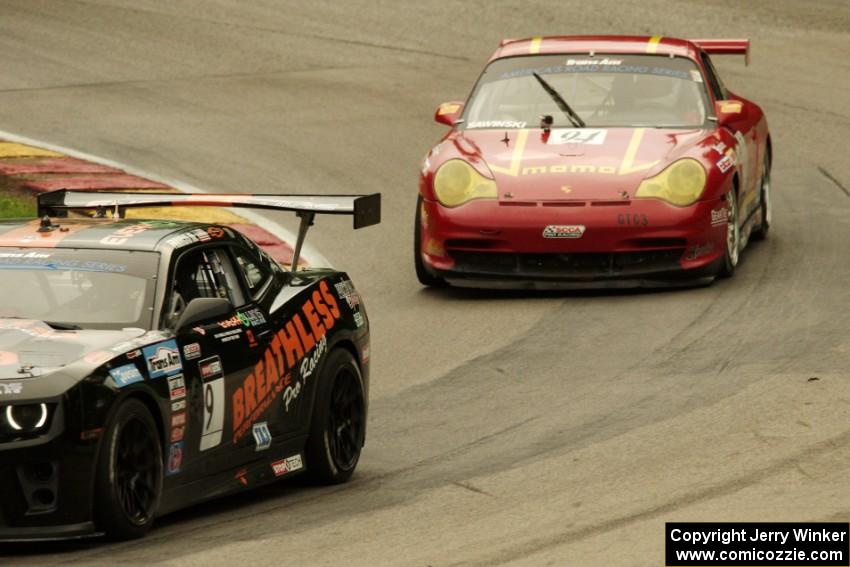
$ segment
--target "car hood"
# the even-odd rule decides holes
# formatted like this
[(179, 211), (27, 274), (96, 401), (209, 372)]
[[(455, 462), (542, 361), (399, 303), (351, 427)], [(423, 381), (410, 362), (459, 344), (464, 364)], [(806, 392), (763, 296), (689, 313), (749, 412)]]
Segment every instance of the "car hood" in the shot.
[(631, 198), (642, 180), (659, 172), (669, 163), (692, 152), (698, 157), (703, 153), (699, 148), (715, 142), (713, 131), (702, 129), (618, 128), (589, 128), (581, 129), (553, 128), (548, 134), (539, 129), (513, 130), (463, 130), (452, 139), (460, 156), (480, 169), (489, 169), (497, 183), (500, 200), (617, 200)]
[(0, 319), (0, 380), (26, 380), (47, 377), (72, 364), (93, 369), (121, 353), (121, 344), (144, 335), (145, 331), (141, 329), (107, 330), (56, 330), (42, 321), (19, 319)]

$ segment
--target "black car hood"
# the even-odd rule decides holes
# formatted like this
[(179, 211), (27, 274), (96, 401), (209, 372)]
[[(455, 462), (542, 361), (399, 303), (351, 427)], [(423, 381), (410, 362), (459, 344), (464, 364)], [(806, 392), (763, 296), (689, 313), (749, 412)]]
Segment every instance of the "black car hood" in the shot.
[[(132, 341), (145, 334), (143, 329), (105, 330), (57, 330), (40, 321), (20, 319), (0, 319), (0, 393), (6, 400), (13, 390), (31, 390), (35, 383), (44, 383), (54, 376), (64, 375), (60, 382), (64, 382), (69, 375), (78, 380), (85, 378), (86, 374), (124, 351), (121, 347), (125, 342), (130, 346)], [(25, 392), (17, 392), (17, 396), (28, 397)], [(13, 387), (11, 381), (20, 384)], [(31, 387), (24, 387), (29, 383)]]

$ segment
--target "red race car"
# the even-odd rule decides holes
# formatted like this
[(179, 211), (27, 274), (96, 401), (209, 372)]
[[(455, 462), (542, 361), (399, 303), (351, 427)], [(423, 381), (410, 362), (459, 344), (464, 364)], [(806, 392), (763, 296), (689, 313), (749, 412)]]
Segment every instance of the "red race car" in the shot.
[(749, 40), (686, 40), (658, 37), (574, 36), (503, 40), (466, 101), (444, 103), (436, 109), (435, 120), (452, 128), (423, 160), (415, 225), (415, 265), (422, 284), (501, 288), (622, 287), (708, 282), (717, 276), (731, 276), (749, 239), (766, 237), (771, 221), (770, 189), (771, 139), (762, 108), (726, 89), (708, 56), (733, 53), (748, 56)]

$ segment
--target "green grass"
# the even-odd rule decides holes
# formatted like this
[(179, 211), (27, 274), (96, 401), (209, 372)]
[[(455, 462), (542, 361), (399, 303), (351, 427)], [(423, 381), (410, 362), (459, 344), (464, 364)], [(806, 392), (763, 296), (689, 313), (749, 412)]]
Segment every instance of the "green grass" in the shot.
[(36, 216), (36, 205), (34, 199), (28, 199), (23, 197), (6, 194), (7, 195), (0, 195), (0, 218), (8, 218), (31, 217)]

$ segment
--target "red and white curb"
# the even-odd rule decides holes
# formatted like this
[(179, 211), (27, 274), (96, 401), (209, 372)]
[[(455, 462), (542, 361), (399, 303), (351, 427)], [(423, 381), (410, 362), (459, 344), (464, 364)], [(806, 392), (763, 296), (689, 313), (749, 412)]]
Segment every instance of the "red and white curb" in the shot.
[[(87, 153), (0, 130), (0, 176), (7, 178), (20, 190), (36, 194), (42, 192), (59, 189), (139, 191), (172, 191), (184, 193), (209, 193), (211, 192), (181, 181), (172, 179)], [(238, 213), (226, 208), (227, 214), (223, 222), (242, 232), (260, 245), (279, 262), (285, 265), (291, 260), (296, 234), (264, 215), (253, 211), (241, 209)], [(304, 243), (300, 263), (316, 266), (331, 266), (330, 261), (308, 243)], [(197, 220), (210, 218), (209, 210), (195, 209), (189, 217), (181, 214), (181, 218)]]

